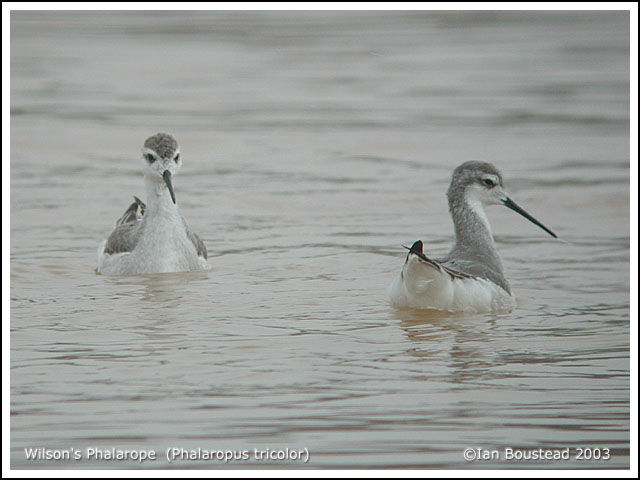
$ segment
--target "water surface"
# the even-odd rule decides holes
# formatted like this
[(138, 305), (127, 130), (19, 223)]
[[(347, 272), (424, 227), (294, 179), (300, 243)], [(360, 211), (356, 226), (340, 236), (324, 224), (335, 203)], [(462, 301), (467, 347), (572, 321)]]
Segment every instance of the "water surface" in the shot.
[[(456, 12), (11, 12), (11, 461), (13, 468), (164, 468), (164, 449), (309, 449), (309, 462), (231, 462), (226, 466), (473, 468), (520, 467), (629, 468), (629, 15), (622, 12)], [(404, 262), (404, 245), (421, 238), (429, 255), (445, 254), (453, 237), (445, 196), (452, 169), (466, 160), (491, 161), (502, 170), (511, 196), (566, 241), (557, 241), (506, 208), (488, 210), (499, 251), (520, 306), (506, 315), (460, 315), (392, 309), (385, 290)], [(135, 195), (145, 193), (138, 159), (144, 138), (159, 131), (171, 132), (180, 142), (184, 166), (173, 182), (183, 214), (209, 247), (211, 272), (115, 278), (95, 275), (96, 249)], [(609, 448), (609, 461), (523, 462), (465, 462), (462, 453), (468, 447), (501, 451), (505, 448)], [(28, 461), (24, 448), (93, 448), (156, 449), (160, 458), (154, 462)], [(171, 464), (183, 468), (217, 468), (225, 462), (183, 461)]]

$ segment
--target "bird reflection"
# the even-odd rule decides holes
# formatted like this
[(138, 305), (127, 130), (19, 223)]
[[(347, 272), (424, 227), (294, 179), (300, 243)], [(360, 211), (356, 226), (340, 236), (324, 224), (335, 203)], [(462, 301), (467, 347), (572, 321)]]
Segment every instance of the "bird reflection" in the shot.
[[(496, 365), (496, 352), (491, 348), (492, 334), (501, 315), (489, 314), (484, 315), (455, 313), (432, 310), (395, 309), (395, 315), (411, 343), (407, 353), (423, 361), (436, 361), (439, 365), (446, 364), (448, 381), (458, 383), (485, 378)], [(431, 374), (424, 379), (434, 378)]]
[(135, 325), (144, 329), (153, 330), (158, 328), (163, 329), (168, 325), (179, 320), (185, 309), (185, 298), (193, 295), (194, 282), (209, 281), (209, 271), (192, 271), (190, 272), (170, 273), (121, 277), (105, 277), (120, 290), (117, 295), (123, 297), (131, 297), (143, 303), (142, 307), (136, 309)]

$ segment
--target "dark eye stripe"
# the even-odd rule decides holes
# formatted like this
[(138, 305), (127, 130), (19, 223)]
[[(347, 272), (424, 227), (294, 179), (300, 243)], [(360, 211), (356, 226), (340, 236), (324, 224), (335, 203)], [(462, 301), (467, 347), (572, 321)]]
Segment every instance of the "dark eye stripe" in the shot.
[(180, 156), (179, 152), (175, 157), (174, 160), (177, 163), (179, 160)]
[(491, 187), (495, 186), (495, 183), (490, 179), (483, 179), (483, 182), (486, 186)]
[(150, 163), (152, 163), (157, 159), (151, 154), (146, 154), (145, 156), (146, 160)]

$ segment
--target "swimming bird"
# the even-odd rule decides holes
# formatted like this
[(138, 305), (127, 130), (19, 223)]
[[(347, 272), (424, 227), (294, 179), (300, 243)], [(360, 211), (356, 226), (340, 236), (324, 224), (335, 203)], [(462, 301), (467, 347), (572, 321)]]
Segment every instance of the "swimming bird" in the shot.
[(505, 193), (502, 175), (494, 165), (485, 162), (471, 161), (462, 164), (454, 170), (447, 194), (449, 208), (455, 228), (455, 244), (446, 257), (437, 260), (429, 257), (423, 252), (423, 243), (418, 240), (410, 247), (402, 270), (389, 287), (390, 302), (397, 307), (479, 313), (512, 311), (516, 304), (515, 299), (504, 273), (502, 264), (495, 245), (490, 225), (484, 207), (490, 205), (503, 205), (515, 211), (557, 239), (555, 234), (519, 206)]
[(180, 169), (182, 165), (178, 143), (170, 134), (159, 133), (148, 138), (144, 143), (142, 151), (142, 162), (147, 198), (147, 205), (137, 197), (117, 222), (115, 228), (106, 240), (101, 242), (98, 252), (98, 273), (110, 275), (131, 275), (176, 272), (207, 269), (207, 250), (202, 240), (190, 228), (179, 210), (173, 186), (172, 178)]

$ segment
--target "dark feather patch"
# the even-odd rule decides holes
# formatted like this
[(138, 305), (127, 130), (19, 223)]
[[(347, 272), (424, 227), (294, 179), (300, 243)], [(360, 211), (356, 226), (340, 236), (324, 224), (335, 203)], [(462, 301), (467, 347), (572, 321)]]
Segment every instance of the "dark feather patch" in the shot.
[(417, 256), (420, 260), (428, 264), (433, 267), (438, 269), (448, 274), (453, 278), (468, 279), (472, 279), (477, 277), (457, 271), (445, 266), (439, 262), (428, 257), (423, 253), (423, 243), (418, 239), (410, 248), (403, 245), (409, 252), (407, 256), (407, 261), (412, 254)]
[(130, 223), (134, 223), (140, 219), (144, 214), (146, 206), (138, 197), (134, 196), (134, 203), (131, 204), (120, 218), (117, 220), (116, 225), (117, 226)]

